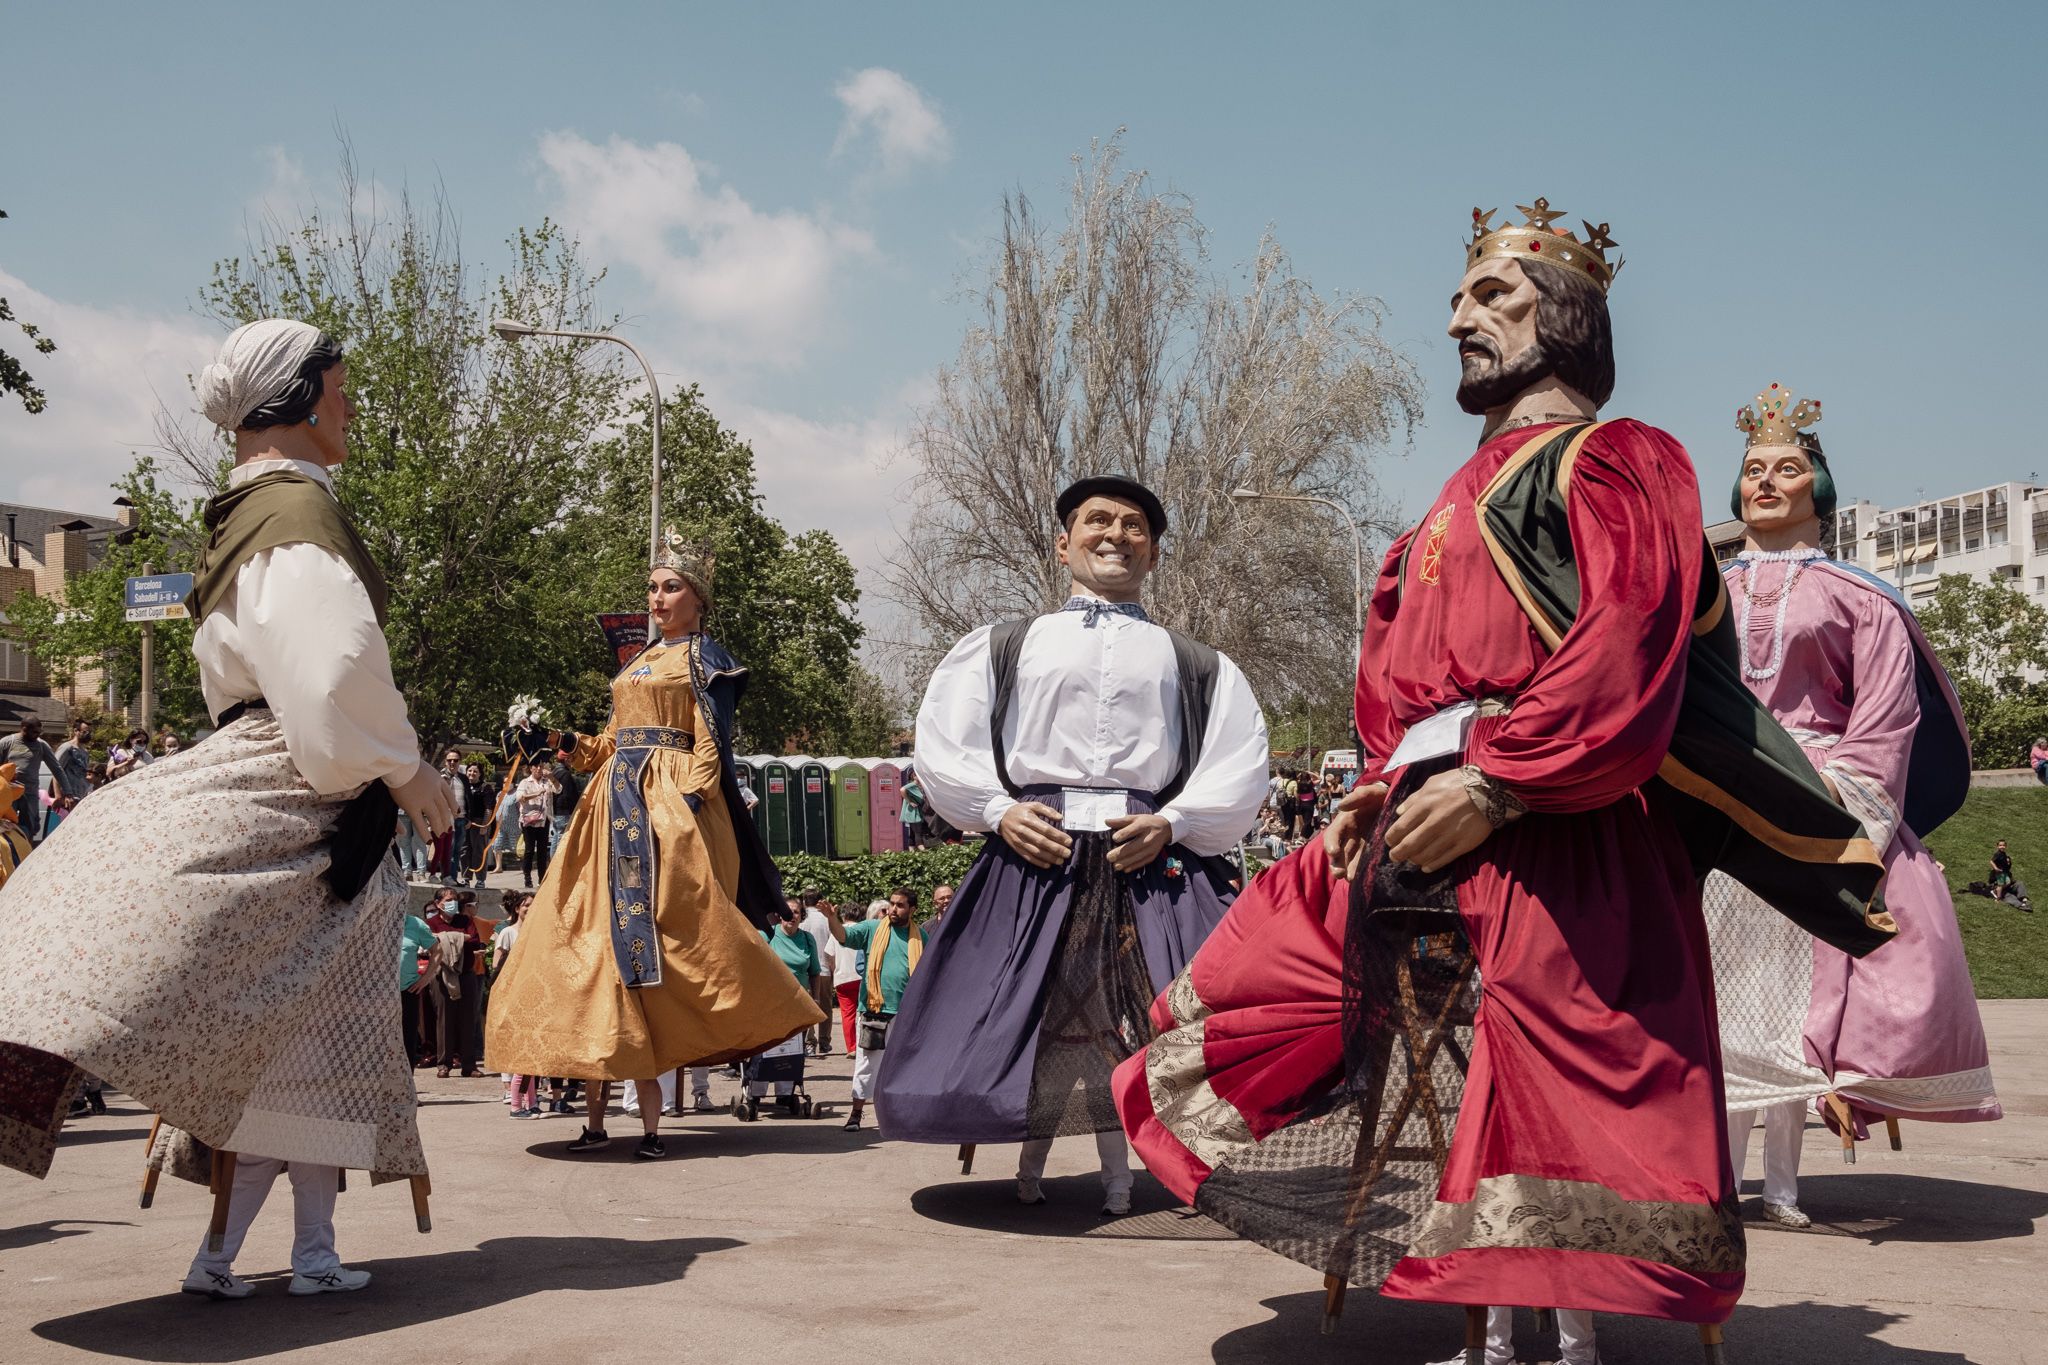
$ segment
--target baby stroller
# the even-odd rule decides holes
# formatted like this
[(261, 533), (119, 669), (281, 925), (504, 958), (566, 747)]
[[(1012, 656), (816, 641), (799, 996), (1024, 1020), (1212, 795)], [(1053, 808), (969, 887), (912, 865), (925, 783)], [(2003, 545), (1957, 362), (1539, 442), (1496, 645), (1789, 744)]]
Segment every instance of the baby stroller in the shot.
[(741, 1061), (742, 1088), (732, 1101), (732, 1114), (742, 1122), (752, 1122), (758, 1119), (764, 1094), (757, 1093), (773, 1083), (779, 1090), (786, 1085), (789, 1092), (777, 1095), (777, 1101), (789, 1116), (808, 1119), (827, 1116), (829, 1108), (808, 1094), (804, 1086), (805, 1033), (799, 1034)]

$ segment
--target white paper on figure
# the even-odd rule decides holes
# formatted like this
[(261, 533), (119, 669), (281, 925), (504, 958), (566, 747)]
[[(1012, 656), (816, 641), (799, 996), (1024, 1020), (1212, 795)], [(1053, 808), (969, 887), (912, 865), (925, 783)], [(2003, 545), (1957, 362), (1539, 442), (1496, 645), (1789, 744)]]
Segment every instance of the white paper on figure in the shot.
[(1063, 828), (1073, 832), (1106, 831), (1109, 827), (1106, 821), (1128, 814), (1129, 806), (1127, 793), (1120, 791), (1082, 791), (1069, 789), (1064, 795), (1064, 809)]
[(1384, 766), (1388, 771), (1448, 754), (1463, 752), (1478, 706), (1477, 700), (1466, 700), (1446, 708), (1410, 727)]

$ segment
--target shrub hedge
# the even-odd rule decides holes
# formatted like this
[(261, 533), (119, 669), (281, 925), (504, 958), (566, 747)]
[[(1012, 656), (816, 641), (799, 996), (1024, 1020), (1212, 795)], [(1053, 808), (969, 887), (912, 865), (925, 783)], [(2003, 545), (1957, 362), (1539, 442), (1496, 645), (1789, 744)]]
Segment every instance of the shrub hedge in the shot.
[(932, 889), (941, 884), (957, 886), (980, 850), (980, 839), (965, 843), (942, 845), (928, 849), (872, 854), (846, 860), (833, 860), (806, 854), (787, 855), (774, 860), (782, 876), (786, 894), (794, 896), (807, 887), (814, 886), (837, 905), (865, 904), (885, 897), (896, 887), (907, 887), (918, 894), (918, 918), (923, 919), (928, 912)]

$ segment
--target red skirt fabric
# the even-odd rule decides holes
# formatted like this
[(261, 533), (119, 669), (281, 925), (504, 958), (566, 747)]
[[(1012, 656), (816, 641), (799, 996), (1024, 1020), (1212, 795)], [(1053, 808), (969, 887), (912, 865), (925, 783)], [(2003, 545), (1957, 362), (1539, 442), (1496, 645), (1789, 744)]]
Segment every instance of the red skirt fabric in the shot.
[[(1463, 1100), (1432, 1109), (1441, 1162), (1410, 1134), (1361, 1199), (1360, 1100), (1345, 1087), (1343, 965), (1349, 887), (1331, 879), (1316, 843), (1259, 876), (1153, 1010), (1156, 1041), (1116, 1072), (1119, 1111), (1148, 1168), (1183, 1200), (1274, 1250), (1399, 1298), (1454, 1303), (1564, 1307), (1699, 1322), (1724, 1321), (1741, 1294), (1744, 1248), (1728, 1162), (1711, 973), (1698, 890), (1677, 832), (1661, 809), (1635, 794), (1594, 812), (1527, 816), (1498, 833), (1458, 867), (1458, 908), (1478, 962), (1479, 997), (1469, 1028), (1446, 1028), (1431, 1091)], [(1384, 1097), (1363, 1105), (1366, 1125), (1393, 1108)]]

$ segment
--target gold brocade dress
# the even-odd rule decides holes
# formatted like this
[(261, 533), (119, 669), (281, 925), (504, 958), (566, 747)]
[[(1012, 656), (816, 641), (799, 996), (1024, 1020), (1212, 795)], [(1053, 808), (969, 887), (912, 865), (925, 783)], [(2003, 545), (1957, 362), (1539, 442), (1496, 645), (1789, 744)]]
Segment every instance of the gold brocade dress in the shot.
[[(771, 1046), (822, 1020), (821, 1012), (735, 902), (741, 863), (732, 820), (722, 795), (720, 750), (691, 683), (691, 640), (652, 647), (612, 680), (613, 714), (602, 735), (580, 737), (568, 760), (578, 771), (595, 772), (520, 929), (519, 941), (492, 989), (486, 1035), (486, 1067), (504, 1073), (615, 1081), (652, 1079), (680, 1065), (717, 1063)], [(620, 730), (655, 726), (690, 738), (689, 748), (661, 747), (648, 754), (640, 782), (652, 835), (651, 906), (661, 960), (658, 983), (626, 988), (611, 936), (611, 830), (615, 815), (611, 790)], [(694, 814), (685, 798), (694, 794), (702, 803)]]

